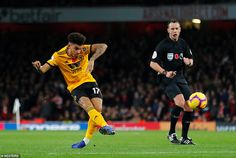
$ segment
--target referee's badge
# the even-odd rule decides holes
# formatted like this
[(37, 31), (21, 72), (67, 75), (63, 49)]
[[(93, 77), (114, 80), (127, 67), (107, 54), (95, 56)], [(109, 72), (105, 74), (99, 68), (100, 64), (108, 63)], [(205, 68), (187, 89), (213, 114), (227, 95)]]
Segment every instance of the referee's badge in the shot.
[(170, 61), (172, 61), (174, 57), (174, 53), (167, 53), (167, 59)]

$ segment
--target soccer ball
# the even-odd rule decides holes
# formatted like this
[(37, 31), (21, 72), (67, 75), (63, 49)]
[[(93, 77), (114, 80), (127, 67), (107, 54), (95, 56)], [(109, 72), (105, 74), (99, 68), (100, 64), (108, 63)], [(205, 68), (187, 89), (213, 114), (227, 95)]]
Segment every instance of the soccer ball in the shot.
[(189, 102), (188, 100), (189, 106), (190, 108), (195, 109), (204, 109), (207, 105), (207, 99), (205, 95), (206, 94), (204, 94), (200, 92), (196, 92), (192, 94), (191, 95), (189, 98)]

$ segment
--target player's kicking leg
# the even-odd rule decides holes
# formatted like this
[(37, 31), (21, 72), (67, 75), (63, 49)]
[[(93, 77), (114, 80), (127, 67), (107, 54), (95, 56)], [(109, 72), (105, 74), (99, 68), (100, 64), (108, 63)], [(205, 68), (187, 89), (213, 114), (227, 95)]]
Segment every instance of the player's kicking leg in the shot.
[(89, 119), (88, 124), (87, 130), (85, 136), (82, 141), (74, 144), (72, 144), (72, 148), (82, 148), (86, 146), (90, 141), (93, 135), (97, 130), (97, 127), (94, 121), (91, 120), (93, 119)]
[(101, 127), (99, 130), (100, 133), (104, 135), (115, 135), (115, 131), (113, 130), (111, 126), (106, 125), (106, 126)]
[[(80, 142), (76, 143), (72, 145), (72, 148), (82, 148), (86, 146), (89, 142), (93, 134), (96, 130), (93, 130), (97, 128), (94, 126), (100, 126), (99, 132), (104, 135), (114, 135), (115, 133), (115, 132), (107, 123), (104, 119), (101, 113), (97, 111), (100, 110), (101, 112), (101, 108), (99, 108), (102, 104), (102, 99), (98, 98), (94, 98), (90, 100), (89, 98), (85, 97), (81, 97), (80, 100), (80, 104), (87, 112), (90, 118), (88, 124), (88, 130), (87, 130), (85, 138)], [(90, 124), (93, 123), (93, 126)], [(89, 128), (89, 127), (91, 127), (90, 131)], [(99, 110), (96, 110), (97, 109)]]
[[(114, 135), (115, 133), (116, 132), (112, 129), (113, 128), (107, 125), (102, 127), (99, 129), (99, 132), (104, 135)], [(88, 138), (86, 135), (85, 138), (80, 142), (73, 144), (72, 143), (72, 148), (83, 148), (89, 143), (91, 138)], [(90, 130), (86, 131), (89, 132), (89, 131)]]
[(114, 135), (115, 133), (114, 129), (106, 123), (105, 119), (104, 121), (102, 114), (101, 116), (102, 108), (102, 98), (101, 100), (102, 96), (100, 94), (99, 96), (92, 98), (91, 101), (96, 110), (98, 111), (101, 117), (100, 120), (101, 118), (100, 124), (96, 124), (99, 125), (101, 128), (99, 130), (100, 133), (104, 135)]

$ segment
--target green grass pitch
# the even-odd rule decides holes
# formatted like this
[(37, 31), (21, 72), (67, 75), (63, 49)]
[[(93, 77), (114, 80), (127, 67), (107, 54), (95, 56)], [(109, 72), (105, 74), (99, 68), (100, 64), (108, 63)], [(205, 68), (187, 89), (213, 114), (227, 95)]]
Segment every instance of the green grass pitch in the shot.
[[(60, 158), (130, 158), (150, 158), (159, 157), (199, 158), (221, 158), (225, 157), (232, 158), (236, 158), (236, 132), (218, 132), (196, 131), (190, 131), (190, 135), (197, 144), (196, 146), (173, 145), (168, 142), (166, 136), (167, 132), (159, 131), (129, 131), (125, 132), (117, 131), (116, 135), (112, 136), (104, 136), (98, 133), (96, 133), (89, 145), (82, 149), (71, 149), (71, 144), (76, 142), (82, 139), (85, 131), (12, 131), (0, 131), (0, 158), (2, 154), (20, 154), (22, 158), (51, 158), (55, 157)], [(179, 131), (177, 135), (181, 135)]]

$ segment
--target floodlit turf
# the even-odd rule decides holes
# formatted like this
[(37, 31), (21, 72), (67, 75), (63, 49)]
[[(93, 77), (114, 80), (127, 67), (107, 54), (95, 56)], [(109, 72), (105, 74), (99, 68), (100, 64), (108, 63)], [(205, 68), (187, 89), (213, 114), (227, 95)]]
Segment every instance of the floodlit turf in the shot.
[(193, 146), (173, 145), (168, 142), (166, 136), (166, 132), (154, 131), (117, 132), (115, 136), (104, 136), (98, 133), (94, 137), (88, 146), (82, 149), (71, 149), (71, 144), (76, 142), (82, 139), (85, 131), (73, 132), (75, 131), (0, 131), (0, 158), (2, 154), (20, 154), (22, 158), (51, 158), (55, 157), (66, 158), (135, 158), (171, 157), (188, 158), (194, 157), (195, 158), (220, 158), (225, 157), (232, 158), (236, 158), (236, 132), (217, 132), (195, 131), (191, 131), (190, 135), (197, 144), (198, 145)]

